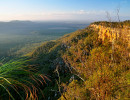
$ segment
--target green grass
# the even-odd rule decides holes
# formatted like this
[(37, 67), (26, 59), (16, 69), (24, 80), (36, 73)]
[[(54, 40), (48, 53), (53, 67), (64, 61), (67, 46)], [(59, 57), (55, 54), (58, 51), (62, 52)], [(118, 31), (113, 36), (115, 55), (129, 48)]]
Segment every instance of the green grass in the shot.
[(45, 84), (46, 77), (44, 75), (37, 73), (37, 70), (33, 67), (27, 65), (27, 64), (29, 60), (27, 58), (23, 58), (18, 60), (8, 62), (2, 66), (0, 66), (0, 88), (1, 92), (0, 95), (0, 99), (5, 100), (6, 100), (10, 98), (12, 99), (10, 100), (16, 100), (14, 99), (21, 98), (18, 100), (22, 99), (20, 100), (30, 99), (37, 100), (38, 98), (37, 94), (40, 90), (39, 87)]

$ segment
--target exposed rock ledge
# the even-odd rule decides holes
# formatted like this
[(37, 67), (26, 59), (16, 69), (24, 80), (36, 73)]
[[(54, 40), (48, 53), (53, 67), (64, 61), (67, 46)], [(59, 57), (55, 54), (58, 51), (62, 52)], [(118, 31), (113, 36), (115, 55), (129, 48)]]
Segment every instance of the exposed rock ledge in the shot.
[(111, 43), (113, 39), (114, 40), (115, 40), (119, 38), (120, 37), (121, 37), (127, 41), (128, 41), (128, 45), (130, 46), (130, 27), (128, 26), (124, 26), (121, 28), (117, 28), (119, 27), (115, 28), (107, 27), (100, 25), (92, 24), (89, 26), (99, 30), (99, 34), (98, 32), (99, 36), (99, 38), (102, 39), (103, 42), (106, 38), (110, 40)]

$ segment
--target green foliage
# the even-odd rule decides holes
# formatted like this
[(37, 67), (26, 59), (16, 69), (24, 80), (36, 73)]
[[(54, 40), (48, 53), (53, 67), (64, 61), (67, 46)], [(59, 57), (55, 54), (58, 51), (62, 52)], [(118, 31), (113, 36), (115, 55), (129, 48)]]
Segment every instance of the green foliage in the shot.
[(84, 85), (77, 82), (79, 81), (76, 80), (72, 81), (67, 87), (66, 84), (62, 84), (62, 85), (64, 88), (64, 90), (68, 90), (66, 92), (62, 94), (62, 96), (57, 100), (90, 100), (90, 92), (89, 91), (84, 89)]
[(33, 57), (38, 56), (36, 57), (44, 55), (48, 53), (50, 49), (51, 48), (57, 43), (52, 41), (51, 42), (47, 42), (45, 43), (34, 51), (32, 54)]
[(27, 65), (28, 60), (27, 58), (23, 58), (18, 60), (12, 61), (11, 61), (7, 63), (2, 66), (0, 66), (0, 92), (1, 90), (0, 95), (0, 99), (5, 100), (9, 99), (10, 98), (12, 99), (10, 100), (14, 100), (18, 99), (21, 100), (30, 99), (37, 100), (39, 97), (37, 95), (39, 91), (39, 85), (45, 84), (44, 83), (45, 77), (41, 74), (35, 73), (37, 72), (34, 67), (24, 66)]
[(102, 21), (91, 23), (92, 24), (101, 25), (106, 27), (117, 28), (123, 28), (123, 26), (125, 26), (129, 27), (130, 25), (130, 20), (125, 20), (127, 21), (119, 22), (112, 22)]
[[(63, 58), (68, 65), (69, 63), (69, 67), (71, 67), (74, 74), (78, 76), (81, 80), (78, 82), (83, 81), (83, 84), (79, 85), (75, 87), (71, 87), (72, 82), (67, 86), (65, 86), (67, 90), (64, 94), (66, 98), (70, 99), (70, 97), (74, 97), (73, 100), (77, 99), (78, 100), (84, 100), (84, 98), (94, 99), (98, 99), (102, 100), (106, 99), (110, 100), (111, 99), (122, 99), (124, 98), (128, 100), (129, 96), (128, 92), (130, 91), (128, 87), (129, 87), (129, 82), (128, 78), (129, 74), (129, 50), (128, 43), (121, 38), (115, 41), (114, 46), (114, 51), (112, 48), (112, 43), (107, 40), (107, 38), (103, 43), (102, 41), (98, 39), (98, 34), (97, 36), (98, 31), (89, 31), (92, 29), (88, 29), (89, 34), (86, 38), (78, 39), (75, 44), (75, 42), (71, 42), (71, 47), (67, 49), (63, 56)], [(89, 91), (91, 95), (86, 97), (85, 97), (81, 94), (87, 92), (85, 91)], [(59, 99), (65, 99), (63, 96)], [(82, 33), (85, 33), (82, 29)], [(79, 94), (83, 96), (79, 97)], [(112, 58), (113, 55), (113, 60)]]

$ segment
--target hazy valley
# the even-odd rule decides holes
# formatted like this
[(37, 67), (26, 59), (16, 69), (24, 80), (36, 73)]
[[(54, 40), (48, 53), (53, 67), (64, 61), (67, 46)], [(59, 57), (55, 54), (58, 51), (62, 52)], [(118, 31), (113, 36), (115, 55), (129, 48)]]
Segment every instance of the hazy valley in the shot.
[(28, 53), (35, 49), (36, 47), (40, 46), (43, 42), (51, 40), (53, 40), (57, 39), (65, 34), (67, 34), (77, 30), (77, 29), (81, 29), (86, 27), (90, 23), (76, 22), (44, 22), (40, 22), (22, 21), (13, 21), (9, 22), (0, 22), (0, 58), (10, 56), (10, 55), (14, 56), (23, 55)]

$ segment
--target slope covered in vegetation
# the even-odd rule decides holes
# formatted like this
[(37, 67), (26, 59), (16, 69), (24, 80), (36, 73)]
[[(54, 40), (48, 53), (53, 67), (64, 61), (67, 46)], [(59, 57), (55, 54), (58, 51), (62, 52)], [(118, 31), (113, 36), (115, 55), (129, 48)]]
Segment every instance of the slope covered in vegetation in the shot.
[[(110, 22), (99, 22), (93, 23), (88, 27), (84, 29), (68, 34), (61, 38), (53, 41), (47, 42), (28, 54), (27, 55), (26, 59), (22, 60), (24, 58), (18, 58), (19, 60), (15, 59), (9, 63), (7, 68), (3, 70), (6, 71), (6, 77), (0, 74), (0, 86), (6, 86), (6, 84), (10, 84), (11, 82), (15, 85), (16, 83), (5, 79), (11, 78), (11, 79), (17, 76), (14, 80), (21, 82), (25, 87), (29, 88), (24, 90), (31, 90), (28, 92), (18, 92), (22, 89), (18, 87), (16, 94), (18, 94), (17, 98), (22, 95), (23, 99), (31, 99), (36, 100), (34, 99), (44, 100), (42, 99), (51, 100), (86, 100), (95, 99), (100, 100), (109, 99), (107, 100), (114, 99), (128, 99), (129, 97), (130, 74), (129, 55), (130, 48), (129, 43), (130, 27), (129, 21), (125, 21), (127, 22), (120, 22), (127, 27), (126, 31), (122, 31), (125, 27), (119, 28), (120, 24), (121, 23), (110, 23), (116, 28), (113, 32), (113, 27), (109, 26), (103, 26)], [(17, 74), (10, 74), (9, 68), (13, 68), (10, 70), (17, 73), (16, 69), (23, 68), (19, 71), (23, 74), (19, 75)], [(10, 93), (14, 93), (11, 88), (9, 88), (6, 95)], [(0, 66), (0, 71), (8, 65), (6, 64)], [(115, 32), (120, 34), (120, 36), (115, 37)], [(0, 95), (1, 98), (5, 97), (5, 95)], [(26, 68), (28, 73), (24, 73)], [(20, 80), (26, 80), (26, 82)], [(33, 87), (36, 85), (37, 83), (37, 87)], [(5, 88), (0, 87), (4, 90)], [(40, 94), (38, 91), (39, 88)], [(6, 82), (2, 81), (5, 80)], [(21, 87), (21, 85), (18, 86)]]
[[(97, 28), (93, 27), (94, 25), (94, 24), (89, 26), (87, 32), (89, 33), (88, 36), (82, 38), (77, 41), (71, 42), (71, 46), (63, 56), (64, 60), (68, 63), (69, 63), (69, 67), (71, 67), (73, 72), (74, 73), (82, 80), (80, 81), (75, 79), (75, 80), (68, 85), (64, 84), (63, 83), (63, 87), (64, 85), (66, 92), (62, 94), (68, 99), (75, 99), (79, 100), (92, 99), (97, 99), (101, 100), (108, 99), (108, 100), (113, 99), (121, 99), (121, 100), (130, 98), (129, 97), (129, 78), (130, 73), (129, 69), (130, 67), (129, 62), (129, 49), (130, 51), (129, 42), (129, 37), (125, 38), (121, 35), (127, 34), (130, 35), (130, 33), (126, 33), (123, 31), (117, 30), (117, 32), (119, 31), (121, 36), (119, 37), (108, 37), (107, 35), (116, 34), (111, 32), (112, 28), (108, 27), (107, 28), (109, 29), (103, 28), (106, 30), (100, 30), (101, 25)], [(59, 99), (65, 99), (63, 96)], [(130, 32), (128, 28), (126, 32)], [(111, 38), (112, 38), (113, 41), (111, 41)], [(108, 31), (106, 35), (106, 31)], [(118, 27), (119, 26), (115, 27), (118, 28)], [(102, 37), (99, 36), (102, 35)]]

